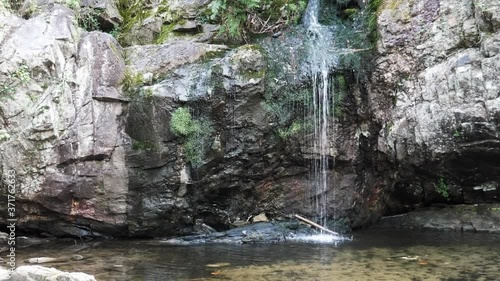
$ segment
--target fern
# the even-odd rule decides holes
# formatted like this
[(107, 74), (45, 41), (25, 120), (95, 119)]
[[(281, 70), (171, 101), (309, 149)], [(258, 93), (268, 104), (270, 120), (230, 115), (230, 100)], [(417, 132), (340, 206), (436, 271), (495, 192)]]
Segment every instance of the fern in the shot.
[(302, 13), (305, 9), (307, 4), (306, 0), (214, 0), (208, 6), (208, 19), (213, 23), (223, 25), (219, 33), (225, 34), (234, 39), (245, 38), (249, 31), (255, 32), (258, 28), (254, 27), (256, 23), (250, 20), (251, 16), (257, 17), (263, 19), (268, 28), (260, 29), (263, 32), (275, 31), (276, 29), (281, 28), (287, 24), (298, 22)]

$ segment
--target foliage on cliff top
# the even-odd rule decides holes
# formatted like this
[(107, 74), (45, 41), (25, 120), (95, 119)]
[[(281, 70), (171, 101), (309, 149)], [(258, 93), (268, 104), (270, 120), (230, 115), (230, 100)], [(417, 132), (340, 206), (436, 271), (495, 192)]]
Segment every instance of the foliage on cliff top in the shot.
[(297, 23), (300, 19), (307, 5), (307, 0), (214, 0), (209, 5), (206, 15), (208, 21), (222, 26), (220, 32), (229, 36), (234, 39), (246, 38), (249, 33), (258, 34), (273, 33), (292, 23)]

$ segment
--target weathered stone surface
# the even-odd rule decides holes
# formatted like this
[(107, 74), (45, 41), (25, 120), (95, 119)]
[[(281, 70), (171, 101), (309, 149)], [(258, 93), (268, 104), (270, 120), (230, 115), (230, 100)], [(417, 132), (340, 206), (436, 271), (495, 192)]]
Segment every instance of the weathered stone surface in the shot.
[(487, 204), (479, 205), (462, 205), (448, 206), (424, 208), (404, 214), (387, 217), (384, 217), (377, 226), (380, 227), (420, 229), (448, 230), (453, 231), (466, 231), (479, 232), (500, 233), (500, 227), (497, 225), (500, 220), (500, 204)]
[(254, 223), (261, 222), (267, 222), (269, 221), (266, 215), (264, 214), (266, 213), (262, 213), (252, 218), (252, 222)]
[(96, 280), (93, 276), (83, 273), (76, 272), (72, 273), (63, 272), (53, 268), (49, 268), (40, 266), (19, 266), (14, 272), (11, 276), (9, 280), (14, 281), (57, 281), (61, 280), (70, 281), (94, 281)]
[(118, 0), (83, 0), (79, 3), (81, 7), (88, 7), (93, 9), (97, 9), (102, 11), (99, 16), (101, 23), (101, 28), (105, 30), (112, 30), (114, 27), (119, 25), (123, 20), (123, 19), (119, 12), (117, 7), (118, 3)]
[[(127, 174), (124, 162), (125, 157), (123, 145), (129, 140), (123, 133), (124, 108), (118, 87), (123, 74), (123, 60), (119, 46), (110, 35), (97, 32), (89, 33), (81, 39), (71, 10), (58, 6), (28, 20), (19, 19), (10, 14), (2, 14), (1, 21), (9, 32), (0, 45), (1, 81), (14, 84), (10, 99), (4, 99), (0, 105), (2, 121), (0, 128), (5, 133), (0, 146), (0, 161), (3, 175), (15, 170), (17, 187), (16, 198), (25, 204), (18, 204), (18, 226), (46, 231), (59, 235), (87, 236), (96, 232), (119, 233), (121, 227), (126, 227), (126, 210)], [(24, 67), (29, 78), (24, 82), (12, 75)], [(6, 196), (6, 189), (2, 188), (2, 195)]]
[[(390, 212), (396, 213), (425, 202), (442, 202), (461, 203), (498, 202), (500, 198), (498, 188), (485, 190), (474, 188), (483, 184), (500, 181), (500, 164), (497, 160), (500, 155), (500, 130), (498, 126), (500, 118), (500, 84), (499, 75), (500, 59), (498, 38), (500, 31), (498, 24), (500, 5), (484, 1), (457, 1), (453, 0), (439, 1), (404, 1), (385, 5), (379, 16), (380, 33), (378, 66), (374, 76), (371, 97), (375, 116), (383, 126), (379, 132), (377, 148), (395, 167), (397, 181), (393, 198), (389, 203)], [(447, 190), (447, 196), (438, 193), (439, 189)]]
[(173, 31), (182, 32), (194, 32), (198, 31), (199, 27), (199, 26), (197, 22), (192, 20), (188, 20), (175, 25), (173, 28)]
[(120, 36), (122, 36), (122, 41), (126, 43), (127, 46), (140, 45), (155, 44), (158, 37), (161, 32), (162, 27), (163, 23), (163, 19), (159, 17), (151, 17), (146, 19), (142, 22), (138, 22), (132, 26), (130, 30)]
[(212, 45), (200, 43), (195, 43), (188, 41), (179, 41), (162, 45), (131, 46), (125, 49), (128, 65), (132, 71), (143, 73), (153, 73), (155, 78), (160, 77), (164, 75), (171, 70), (185, 64), (194, 62), (212, 53), (224, 51), (228, 48), (223, 45)]
[[(182, 66), (173, 70), (155, 85), (143, 87), (152, 93), (151, 97), (132, 101), (128, 119), (127, 132), (134, 141), (150, 144), (151, 149), (136, 149), (129, 152), (128, 159), (132, 203), (130, 231), (138, 235), (152, 235), (147, 229), (153, 228), (164, 234), (188, 233), (196, 228), (195, 221), (201, 220), (208, 225), (219, 230), (227, 228), (236, 217), (224, 210), (227, 200), (222, 201), (223, 206), (215, 206), (210, 201), (214, 193), (227, 192), (225, 185), (227, 171), (236, 174), (242, 169), (241, 164), (232, 153), (241, 154), (247, 146), (252, 146), (254, 151), (258, 151), (258, 144), (244, 140), (255, 138), (254, 134), (263, 134), (254, 130), (262, 124), (252, 122), (263, 117), (259, 94), (263, 89), (264, 58), (260, 52), (247, 47), (241, 47), (227, 54), (224, 58), (197, 64)], [(195, 175), (186, 159), (182, 147), (183, 140), (174, 136), (168, 128), (172, 112), (181, 104), (186, 101), (188, 95), (198, 101), (204, 113), (210, 115), (214, 114), (214, 122), (220, 122), (211, 138), (216, 143), (217, 137), (222, 146), (218, 148), (213, 145), (205, 160), (205, 167), (199, 173), (198, 180), (189, 177)], [(157, 56), (160, 60), (151, 65), (144, 62), (132, 64), (143, 73), (150, 71), (156, 72), (160, 65), (174, 67), (168, 59), (175, 60), (179, 63), (186, 63), (190, 59), (172, 55)], [(247, 77), (248, 71), (261, 72), (261, 77)], [(243, 131), (231, 134), (228, 123)], [(233, 159), (228, 163), (224, 156), (227, 152)], [(233, 103), (238, 104), (237, 112), (232, 113)], [(164, 217), (169, 217), (168, 223), (164, 222)], [(172, 49), (167, 45), (159, 48)], [(142, 186), (150, 186), (146, 191)]]
[(173, 14), (179, 14), (184, 18), (190, 19), (194, 19), (198, 14), (201, 8), (207, 5), (212, 1), (210, 0), (172, 0), (170, 1), (169, 2), (169, 7)]
[(177, 41), (185, 41), (189, 40), (199, 42), (212, 42), (216, 35), (214, 31), (219, 27), (208, 24), (201, 24), (197, 19), (198, 15), (202, 14), (205, 7), (211, 0), (174, 0), (167, 3), (168, 4), (158, 2), (148, 3), (144, 3), (143, 9), (148, 10), (148, 17), (143, 20), (137, 20), (131, 23), (131, 27), (121, 34), (121, 41), (128, 46), (171, 43)]
[(91, 84), (92, 98), (101, 101), (128, 101), (118, 90), (121, 84), (125, 67), (124, 56), (122, 48), (114, 38), (105, 33), (93, 32), (84, 36), (79, 43), (78, 62), (82, 69), (82, 73), (85, 72), (90, 76), (85, 80), (90, 80)]

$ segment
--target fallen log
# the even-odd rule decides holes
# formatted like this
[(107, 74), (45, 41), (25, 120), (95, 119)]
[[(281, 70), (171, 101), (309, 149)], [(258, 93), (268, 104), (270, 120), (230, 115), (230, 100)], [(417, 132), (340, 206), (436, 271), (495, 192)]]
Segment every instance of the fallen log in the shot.
[(339, 236), (340, 235), (336, 232), (330, 230), (314, 222), (300, 216), (296, 214), (294, 216), (298, 219), (308, 224), (317, 228), (333, 235), (335, 235)]

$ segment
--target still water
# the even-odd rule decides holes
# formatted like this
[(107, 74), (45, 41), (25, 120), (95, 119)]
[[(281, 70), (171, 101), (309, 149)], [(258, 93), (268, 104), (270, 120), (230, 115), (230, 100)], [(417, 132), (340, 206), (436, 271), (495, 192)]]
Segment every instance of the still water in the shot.
[(116, 280), (241, 280), (446, 280), (500, 280), (500, 235), (471, 233), (383, 230), (372, 229), (354, 233), (353, 241), (336, 244), (319, 244), (294, 242), (274, 244), (253, 244), (223, 245), (219, 244), (182, 246), (170, 245), (161, 245), (156, 241), (106, 241), (86, 243), (76, 242), (58, 243), (19, 250), (20, 260), (42, 256), (53, 257), (70, 256), (74, 254), (82, 255), (85, 260), (44, 265), (67, 271), (80, 271), (94, 275), (97, 280), (109, 281)]

